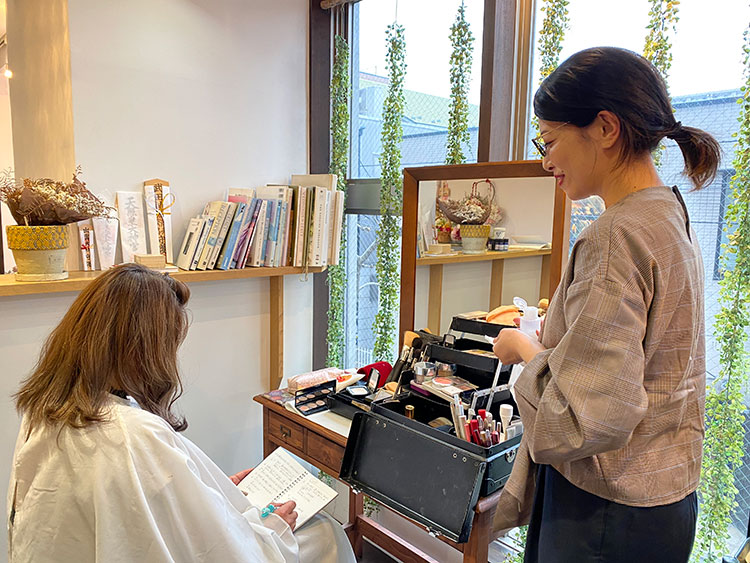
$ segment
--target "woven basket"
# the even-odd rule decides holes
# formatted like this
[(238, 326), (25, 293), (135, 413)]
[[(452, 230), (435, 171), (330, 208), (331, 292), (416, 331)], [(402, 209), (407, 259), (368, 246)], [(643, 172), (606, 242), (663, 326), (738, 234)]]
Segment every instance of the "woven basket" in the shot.
[(69, 243), (68, 236), (68, 225), (40, 226), (31, 226), (9, 225), (7, 228), (7, 239), (8, 247), (12, 250), (49, 250), (66, 249)]
[[(485, 222), (488, 218), (491, 212), (491, 205), (494, 200), (495, 194), (495, 185), (488, 179), (473, 182), (470, 194), (466, 196), (461, 200), (445, 199), (437, 199), (439, 210), (451, 221), (461, 225), (466, 224), (466, 217), (461, 213), (464, 208), (465, 200), (469, 198), (474, 197), (481, 201), (484, 209), (483, 215), (472, 221), (472, 224), (480, 224)], [(480, 195), (479, 190), (479, 185), (486, 183), (489, 187), (489, 195)]]

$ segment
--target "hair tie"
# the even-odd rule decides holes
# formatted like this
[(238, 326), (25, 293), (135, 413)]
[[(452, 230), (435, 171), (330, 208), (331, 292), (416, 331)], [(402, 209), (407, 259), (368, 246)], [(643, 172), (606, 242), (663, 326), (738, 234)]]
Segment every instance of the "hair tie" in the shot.
[(675, 123), (666, 135), (666, 137), (671, 139), (675, 139), (678, 133), (682, 131), (683, 127), (681, 121), (676, 121)]

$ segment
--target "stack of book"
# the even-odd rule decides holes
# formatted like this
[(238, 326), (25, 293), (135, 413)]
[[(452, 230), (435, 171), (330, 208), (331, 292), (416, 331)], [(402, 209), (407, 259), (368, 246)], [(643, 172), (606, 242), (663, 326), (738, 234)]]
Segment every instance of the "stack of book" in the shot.
[(214, 201), (207, 204), (199, 216), (191, 218), (176, 261), (176, 266), (185, 270), (231, 269), (249, 267), (311, 266), (316, 267), (338, 264), (344, 208), (344, 193), (336, 189), (337, 176), (329, 174), (293, 175), (291, 185), (268, 185), (253, 189), (230, 187), (226, 201)]

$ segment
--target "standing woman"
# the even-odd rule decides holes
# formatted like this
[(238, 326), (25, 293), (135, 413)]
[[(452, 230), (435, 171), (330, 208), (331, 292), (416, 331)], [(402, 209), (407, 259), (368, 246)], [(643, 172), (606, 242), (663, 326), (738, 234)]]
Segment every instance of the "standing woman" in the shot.
[(16, 404), (23, 417), (15, 451), (8, 494), (8, 534), (10, 563), (79, 562), (195, 562), (354, 563), (355, 558), (340, 524), (320, 514), (295, 533), (296, 514), (292, 498), (264, 518), (235, 485), (249, 470), (228, 478), (198, 447), (178, 433), (187, 427), (186, 421), (171, 411), (182, 390), (177, 365), (177, 352), (188, 331), (187, 303), (190, 292), (185, 284), (139, 265), (125, 264), (106, 271), (83, 290), (44, 345), (37, 367), (16, 395)]
[(493, 349), (503, 363), (528, 363), (515, 385), (515, 394), (525, 431), (518, 457), (495, 520), (496, 530), (529, 521), (525, 562), (686, 562), (694, 540), (704, 424), (705, 370), (703, 268), (700, 250), (680, 190), (663, 184), (651, 156), (663, 138), (675, 139), (685, 159), (685, 172), (697, 190), (711, 183), (720, 159), (719, 145), (711, 135), (675, 120), (663, 78), (645, 58), (624, 49), (607, 47), (583, 50), (566, 60), (542, 83), (533, 101), (541, 132), (534, 142), (558, 185), (573, 201), (596, 195), (603, 199), (607, 210), (578, 236), (563, 277), (552, 299), (539, 340), (516, 330), (502, 330)]

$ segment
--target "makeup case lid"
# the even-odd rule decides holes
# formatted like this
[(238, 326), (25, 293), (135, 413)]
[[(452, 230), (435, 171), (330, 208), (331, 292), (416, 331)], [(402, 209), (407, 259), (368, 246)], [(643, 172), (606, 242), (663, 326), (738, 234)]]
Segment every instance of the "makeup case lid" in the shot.
[(356, 490), (426, 526), (430, 532), (444, 536), (458, 542), (468, 541), (473, 520), (474, 510), (487, 464), (484, 458), (395, 420), (371, 413), (355, 413), (350, 431), (339, 477)]

